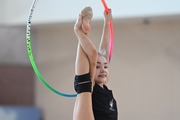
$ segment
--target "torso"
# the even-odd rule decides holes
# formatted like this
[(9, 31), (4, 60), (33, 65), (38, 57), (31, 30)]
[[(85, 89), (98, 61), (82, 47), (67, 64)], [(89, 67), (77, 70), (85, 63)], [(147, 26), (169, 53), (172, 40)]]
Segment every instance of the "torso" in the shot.
[(93, 109), (95, 120), (115, 120), (119, 119), (117, 117), (118, 115), (117, 110), (117, 106), (116, 101), (113, 96), (111, 89), (110, 91), (104, 84), (103, 88), (101, 87), (97, 84), (95, 84), (94, 87), (92, 95), (92, 99)]

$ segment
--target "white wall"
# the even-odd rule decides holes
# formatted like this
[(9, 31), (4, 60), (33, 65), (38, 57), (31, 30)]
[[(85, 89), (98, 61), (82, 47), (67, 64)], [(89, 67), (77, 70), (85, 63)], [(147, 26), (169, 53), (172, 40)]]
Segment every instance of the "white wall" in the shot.
[[(0, 27), (0, 65), (6, 64), (17, 65), (30, 65), (30, 64), (27, 51), (26, 38), (26, 31), (25, 27)], [(31, 45), (32, 45), (34, 52), (36, 47), (35, 45), (36, 42), (33, 37), (34, 35), (32, 30), (31, 33), (31, 40), (32, 38)]]
[(5, 10), (6, 6), (6, 4), (5, 0), (3, 1), (1, 1), (0, 8), (0, 14), (1, 18), (0, 21), (0, 28), (5, 22), (7, 14)]
[[(102, 17), (103, 7), (100, 0), (85, 0), (52, 0), (54, 1), (46, 0), (47, 1), (42, 0), (38, 0), (38, 2), (33, 15), (33, 23), (36, 24), (48, 23), (61, 22), (74, 21), (79, 13), (84, 7), (89, 5), (93, 7), (94, 13), (94, 19), (101, 19)], [(153, 0), (149, 1), (135, 0), (128, 0), (124, 1), (120, 0), (106, 0), (107, 3), (109, 7), (113, 9), (113, 14), (114, 18), (138, 17), (151, 16), (152, 16), (180, 14), (180, 1), (178, 0), (167, 0), (161, 1)], [(34, 0), (16, 0), (15, 2), (11, 0), (1, 0), (1, 3), (0, 12), (5, 20), (6, 25), (19, 25), (26, 24), (27, 18), (31, 4)], [(0, 21), (0, 25), (4, 24), (2, 23), (4, 22)]]
[[(110, 68), (110, 81), (109, 85), (110, 89), (113, 89), (115, 97), (118, 103), (119, 116), (119, 120), (180, 120), (179, 110), (180, 112), (180, 80), (180, 48), (180, 33), (179, 35), (180, 27), (180, 21), (165, 21), (167, 20), (159, 22), (150, 22), (150, 24), (136, 23), (132, 23), (124, 24), (120, 22), (114, 26), (115, 36), (115, 46)], [(36, 28), (37, 40), (38, 47), (37, 48), (37, 55), (36, 59), (40, 72), (50, 85), (59, 90), (68, 93), (74, 93), (73, 87), (74, 69), (74, 64), (76, 52), (77, 40), (73, 32), (73, 23), (66, 26), (61, 24), (54, 26)], [(72, 118), (73, 109), (75, 98), (67, 98), (61, 97), (51, 92), (40, 83), (37, 78), (36, 83), (36, 105), (43, 109), (44, 120), (71, 120)], [(97, 47), (101, 34), (102, 23), (96, 24), (95, 25), (92, 21), (92, 29), (90, 37)]]

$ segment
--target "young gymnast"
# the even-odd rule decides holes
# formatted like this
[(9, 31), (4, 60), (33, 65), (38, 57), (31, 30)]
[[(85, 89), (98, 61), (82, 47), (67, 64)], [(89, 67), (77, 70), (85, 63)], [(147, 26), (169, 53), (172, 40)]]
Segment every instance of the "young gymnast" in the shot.
[(82, 10), (82, 11), (77, 20), (74, 26), (74, 31), (79, 41), (78, 43), (76, 59), (75, 66), (75, 74), (76, 74), (74, 82), (75, 91), (78, 93), (74, 107), (73, 120), (117, 120), (117, 108), (116, 101), (113, 96), (112, 91), (108, 89), (106, 85), (108, 80), (109, 74), (108, 68), (109, 64), (109, 43), (110, 45), (109, 36), (109, 30), (110, 30), (109, 26), (110, 22), (112, 19), (111, 9), (109, 9), (109, 13), (106, 14), (104, 10), (104, 23), (102, 36), (101, 40), (98, 51), (94, 45), (88, 37), (88, 33), (90, 32), (90, 23), (93, 15), (91, 7), (87, 7)]

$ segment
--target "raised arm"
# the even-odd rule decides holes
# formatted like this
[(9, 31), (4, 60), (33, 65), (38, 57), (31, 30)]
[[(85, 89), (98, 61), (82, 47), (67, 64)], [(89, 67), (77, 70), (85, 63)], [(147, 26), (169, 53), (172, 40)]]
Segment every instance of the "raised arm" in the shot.
[(98, 52), (103, 55), (105, 56), (105, 57), (108, 61), (109, 63), (109, 59), (110, 47), (110, 28), (109, 24), (110, 26), (110, 22), (112, 19), (112, 15), (111, 10), (110, 8), (108, 13), (107, 14), (104, 10), (104, 24), (103, 28), (102, 35), (100, 43)]

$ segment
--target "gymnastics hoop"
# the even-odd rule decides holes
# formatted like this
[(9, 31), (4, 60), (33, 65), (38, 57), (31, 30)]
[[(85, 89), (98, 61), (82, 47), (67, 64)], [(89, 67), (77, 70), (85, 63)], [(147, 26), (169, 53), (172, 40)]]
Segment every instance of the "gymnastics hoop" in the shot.
[[(78, 95), (76, 94), (69, 94), (63, 93), (59, 91), (58, 91), (49, 85), (44, 79), (40, 73), (38, 69), (34, 60), (31, 44), (31, 21), (34, 10), (38, 0), (34, 0), (31, 6), (28, 17), (27, 21), (26, 30), (26, 41), (28, 54), (31, 65), (36, 75), (45, 87), (46, 87), (51, 91), (61, 96), (66, 97), (75, 97)], [(110, 53), (109, 60), (110, 60), (112, 55), (113, 41), (114, 37), (113, 39), (113, 35), (112, 20), (110, 23)], [(104, 0), (101, 0), (103, 4), (106, 11), (107, 14), (109, 10)]]

